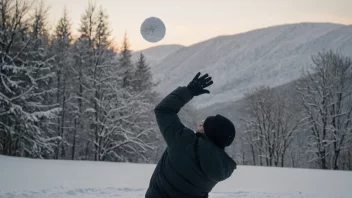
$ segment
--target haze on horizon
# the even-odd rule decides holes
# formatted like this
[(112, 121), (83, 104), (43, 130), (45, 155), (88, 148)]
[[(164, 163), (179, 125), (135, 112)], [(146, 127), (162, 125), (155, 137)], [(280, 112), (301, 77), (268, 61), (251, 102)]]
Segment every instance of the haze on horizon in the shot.
[[(102, 6), (109, 16), (109, 24), (112, 31), (112, 36), (117, 44), (121, 42), (126, 31), (131, 45), (132, 50), (139, 50), (159, 45), (170, 44), (179, 44), (187, 46), (194, 44), (207, 39), (222, 35), (230, 35), (260, 28), (283, 24), (305, 22), (321, 22), (336, 23), (348, 25), (352, 24), (352, 0), (245, 0), (247, 1), (239, 0), (96, 0), (91, 2), (95, 2), (97, 6)], [(45, 0), (44, 2), (49, 8), (49, 20), (50, 28), (53, 29), (57, 24), (58, 19), (62, 16), (64, 8), (67, 8), (72, 25), (72, 31), (76, 36), (79, 25), (81, 16), (88, 5), (89, 0)], [(143, 39), (140, 33), (140, 25), (147, 18), (152, 16), (159, 17), (165, 24), (167, 29), (165, 38), (161, 41), (157, 43), (149, 43)]]

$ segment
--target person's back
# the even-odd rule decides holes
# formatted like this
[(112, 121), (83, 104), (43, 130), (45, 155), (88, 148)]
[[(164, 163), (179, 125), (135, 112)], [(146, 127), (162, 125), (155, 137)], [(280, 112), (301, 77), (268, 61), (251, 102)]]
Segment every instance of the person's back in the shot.
[(180, 121), (177, 114), (182, 107), (195, 96), (210, 92), (203, 89), (212, 84), (211, 78), (206, 75), (198, 79), (199, 73), (187, 87), (179, 87), (158, 104), (154, 110), (160, 130), (167, 144), (167, 147), (154, 172), (150, 181), (150, 185), (146, 194), (146, 198), (165, 198), (169, 197), (186, 198), (201, 198), (208, 197), (208, 194), (217, 183), (230, 177), (233, 171), (236, 167), (236, 163), (226, 154), (224, 148), (232, 143), (235, 135), (235, 129), (232, 123), (221, 115), (211, 116), (206, 119), (204, 123), (204, 131), (201, 130), (196, 133), (184, 126)]

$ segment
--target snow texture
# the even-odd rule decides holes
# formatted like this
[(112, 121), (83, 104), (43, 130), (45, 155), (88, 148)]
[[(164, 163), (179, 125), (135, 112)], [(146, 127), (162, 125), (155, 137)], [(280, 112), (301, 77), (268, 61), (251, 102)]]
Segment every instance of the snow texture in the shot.
[[(23, 158), (17, 158), (4, 156), (0, 156), (0, 198), (65, 198), (76, 198), (80, 197), (91, 198), (96, 198), (100, 197), (107, 198), (117, 197), (132, 198), (143, 198), (155, 165), (123, 163), (49, 160), (38, 160)], [(348, 198), (352, 193), (350, 186), (352, 182), (352, 172), (340, 171), (331, 171), (300, 169), (278, 168), (243, 166), (238, 166), (231, 178), (218, 184), (210, 195), (210, 198), (255, 197), (300, 197), (324, 198), (331, 197)]]
[(142, 24), (140, 30), (141, 34), (145, 40), (146, 40), (149, 42), (155, 43), (163, 39), (165, 35), (166, 31), (166, 28), (163, 22), (158, 18), (154, 17), (149, 17), (151, 18), (147, 18)]
[(155, 66), (151, 70), (156, 81), (161, 81), (156, 90), (164, 95), (167, 94), (178, 86), (187, 85), (197, 72), (209, 73), (213, 78), (214, 83), (209, 89), (211, 94), (195, 98), (192, 102), (196, 108), (200, 108), (209, 106), (218, 103), (222, 103), (236, 100), (242, 98), (244, 93), (250, 91), (260, 86), (266, 86), (275, 87), (292, 81), (298, 79), (301, 75), (302, 69), (307, 68), (307, 65), (311, 63), (311, 56), (316, 54), (324, 50), (337, 50), (347, 55), (352, 54), (352, 25), (348, 26), (336, 24), (324, 23), (302, 23), (296, 24), (282, 25), (260, 29), (240, 34), (228, 36), (221, 36), (180, 49), (166, 57), (160, 64)]

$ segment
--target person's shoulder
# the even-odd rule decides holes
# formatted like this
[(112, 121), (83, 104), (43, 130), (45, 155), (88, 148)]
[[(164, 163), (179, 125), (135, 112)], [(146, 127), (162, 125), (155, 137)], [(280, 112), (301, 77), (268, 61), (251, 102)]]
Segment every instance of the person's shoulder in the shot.
[(183, 142), (180, 142), (184, 144), (188, 144), (192, 143), (193, 144), (197, 138), (196, 133), (192, 130), (186, 127), (182, 130), (184, 130), (182, 134), (181, 141)]
[(236, 162), (227, 154), (223, 148), (218, 147), (206, 136), (200, 136), (201, 139), (199, 139), (196, 152), (197, 158), (199, 162), (201, 168), (206, 175), (210, 178), (216, 181), (221, 181), (231, 176), (232, 172), (236, 169)]
[(190, 129), (186, 128), (183, 130), (185, 130), (182, 136), (173, 146), (174, 147), (169, 147), (169, 155), (173, 157), (170, 158), (177, 159), (186, 159), (189, 157), (195, 159), (195, 146), (197, 142), (197, 138), (198, 138), (195, 132)]
[(196, 142), (197, 137), (194, 131), (186, 127), (185, 126), (182, 130), (182, 131), (177, 138), (177, 140), (175, 140), (175, 142), (172, 147), (174, 148), (171, 150), (179, 150), (187, 146), (192, 145)]

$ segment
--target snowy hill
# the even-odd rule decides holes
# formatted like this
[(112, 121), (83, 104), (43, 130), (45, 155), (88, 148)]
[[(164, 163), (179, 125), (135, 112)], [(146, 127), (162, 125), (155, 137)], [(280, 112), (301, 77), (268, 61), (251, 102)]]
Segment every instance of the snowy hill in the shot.
[(138, 59), (141, 53), (143, 53), (145, 56), (149, 64), (152, 66), (159, 64), (164, 58), (178, 50), (184, 47), (185, 46), (179, 45), (160, 45), (162, 46), (158, 46), (145, 49), (144, 50), (138, 51), (132, 53), (132, 61), (136, 62)]
[[(38, 160), (22, 158), (15, 158), (0, 155), (0, 198), (64, 198), (68, 197), (73, 198), (110, 198), (114, 197), (133, 198), (143, 198), (148, 185), (150, 177), (156, 165), (118, 163), (75, 161), (47, 160)], [(210, 198), (259, 197), (275, 197), (279, 198), (306, 197), (316, 198), (333, 197), (348, 198), (352, 193), (350, 186), (352, 182), (352, 172), (338, 171), (331, 171), (300, 169), (277, 168), (242, 166), (238, 166), (231, 178), (218, 184), (210, 195)]]
[(186, 85), (198, 71), (210, 73), (213, 77), (214, 83), (210, 89), (212, 94), (196, 98), (192, 103), (198, 108), (240, 99), (244, 93), (261, 85), (266, 85), (273, 87), (284, 84), (296, 79), (300, 76), (302, 69), (306, 67), (310, 62), (311, 56), (323, 50), (336, 49), (347, 55), (352, 54), (352, 26), (346, 26), (337, 24), (323, 23), (302, 23), (296, 24), (283, 25), (260, 29), (240, 34), (229, 36), (222, 36), (215, 38), (187, 47), (181, 49), (168, 56), (158, 65), (152, 68), (155, 79), (162, 81), (156, 89), (163, 94), (167, 94), (178, 85)]

